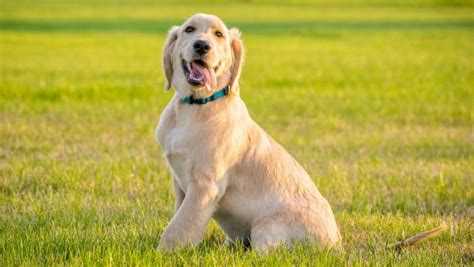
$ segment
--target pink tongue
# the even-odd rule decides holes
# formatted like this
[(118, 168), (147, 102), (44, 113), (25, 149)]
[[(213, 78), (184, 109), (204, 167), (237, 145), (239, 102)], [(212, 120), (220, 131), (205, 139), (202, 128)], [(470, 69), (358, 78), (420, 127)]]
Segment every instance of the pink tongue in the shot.
[(212, 91), (212, 81), (211, 76), (208, 69), (198, 64), (196, 64), (190, 63), (190, 78), (191, 78), (195, 80), (199, 80), (203, 82), (203, 83), (206, 87), (208, 91)]

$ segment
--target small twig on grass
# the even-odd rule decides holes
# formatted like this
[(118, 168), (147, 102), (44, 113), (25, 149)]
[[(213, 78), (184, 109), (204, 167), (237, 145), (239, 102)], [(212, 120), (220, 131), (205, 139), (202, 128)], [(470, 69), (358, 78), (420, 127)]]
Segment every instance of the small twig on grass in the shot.
[(434, 237), (449, 229), (445, 222), (439, 226), (431, 230), (423, 232), (419, 234), (404, 240), (396, 243), (389, 246), (389, 248), (393, 248), (397, 250), (397, 251), (401, 251), (401, 249), (415, 244), (421, 241), (429, 238)]

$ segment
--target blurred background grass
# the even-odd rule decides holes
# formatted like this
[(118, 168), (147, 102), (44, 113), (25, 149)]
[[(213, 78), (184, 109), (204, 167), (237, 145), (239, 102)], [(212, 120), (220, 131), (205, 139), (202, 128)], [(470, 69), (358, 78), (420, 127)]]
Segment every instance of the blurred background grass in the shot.
[[(225, 261), (236, 265), (347, 264), (472, 264), (474, 163), (473, 122), (473, 45), (474, 7), (472, 1), (249, 1), (227, 3), (223, 1), (194, 2), (114, 1), (2, 1), (0, 8), (0, 104), (1, 110), (0, 149), (0, 254), (2, 265), (87, 264), (194, 264), (217, 265)], [(169, 172), (160, 156), (161, 150), (154, 140), (153, 133), (160, 113), (173, 93), (162, 92), (164, 80), (161, 71), (161, 50), (167, 30), (197, 12), (215, 13), (229, 25), (240, 28), (248, 51), (241, 82), (242, 96), (255, 120), (303, 164), (333, 206), (345, 241), (343, 251), (327, 251), (314, 247), (303, 247), (262, 257), (252, 252), (227, 250), (220, 247), (225, 238), (213, 222), (200, 248), (176, 254), (162, 254), (154, 250), (161, 232), (173, 213)], [(450, 233), (400, 254), (382, 249), (385, 245), (443, 222), (450, 224)]]

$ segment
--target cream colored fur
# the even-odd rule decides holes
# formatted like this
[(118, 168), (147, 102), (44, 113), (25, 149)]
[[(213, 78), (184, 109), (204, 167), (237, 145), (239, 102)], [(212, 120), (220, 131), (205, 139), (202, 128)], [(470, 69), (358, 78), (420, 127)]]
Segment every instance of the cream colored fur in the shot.
[[(230, 242), (250, 240), (252, 247), (264, 251), (268, 251), (280, 245), (290, 246), (292, 242), (306, 240), (329, 246), (337, 244), (341, 238), (330, 206), (301, 165), (280, 145), (252, 120), (243, 101), (239, 96), (238, 82), (244, 56), (244, 50), (238, 29), (227, 29), (220, 19), (213, 15), (197, 14), (190, 18), (181, 26), (172, 28), (164, 48), (163, 61), (167, 83), (166, 88), (175, 87), (176, 93), (163, 112), (155, 134), (164, 151), (164, 156), (172, 169), (175, 200), (175, 214), (162, 235), (159, 245), (159, 249), (170, 250), (182, 247), (196, 245), (200, 242), (209, 220), (213, 217), (223, 230)], [(213, 94), (202, 87), (195, 87), (187, 83), (180, 63), (181, 59), (192, 60), (193, 56), (192, 43), (198, 38), (207, 40), (211, 45), (211, 49), (204, 59), (210, 67), (215, 69), (217, 89), (230, 84), (231, 94), (205, 105), (191, 105), (182, 103), (180, 99), (186, 96), (204, 97)], [(191, 24), (197, 30), (191, 34), (183, 31)], [(223, 37), (217, 38), (214, 31), (222, 31)]]

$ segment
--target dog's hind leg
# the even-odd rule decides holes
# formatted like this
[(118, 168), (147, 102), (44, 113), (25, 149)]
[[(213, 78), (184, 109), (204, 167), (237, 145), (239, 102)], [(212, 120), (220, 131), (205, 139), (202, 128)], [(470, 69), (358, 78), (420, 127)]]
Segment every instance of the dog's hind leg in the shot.
[(259, 251), (268, 252), (277, 248), (282, 245), (289, 247), (291, 244), (292, 235), (291, 226), (289, 226), (289, 221), (279, 216), (272, 216), (268, 217), (265, 217), (258, 220), (253, 224), (251, 231), (251, 242), (253, 248)]

